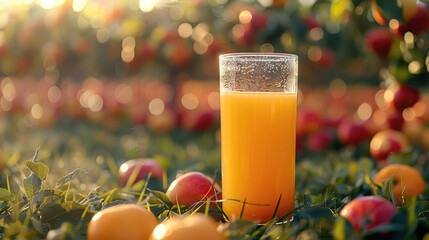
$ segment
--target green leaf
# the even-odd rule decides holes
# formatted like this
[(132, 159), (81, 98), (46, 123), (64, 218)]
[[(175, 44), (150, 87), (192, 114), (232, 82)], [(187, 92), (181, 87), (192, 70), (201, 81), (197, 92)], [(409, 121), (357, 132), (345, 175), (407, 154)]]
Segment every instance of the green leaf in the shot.
[(115, 200), (115, 201), (107, 203), (103, 205), (101, 210), (114, 206), (118, 205), (129, 204), (128, 202), (121, 200)]
[(41, 220), (45, 222), (51, 224), (49, 225), (54, 225), (58, 219), (62, 214), (66, 213), (66, 210), (58, 203), (54, 203), (50, 202), (43, 206), (40, 210)]
[(397, 1), (387, 0), (376, 0), (378, 6), (380, 10), (387, 19), (395, 19), (403, 23), (404, 21), (402, 13), (402, 8), (399, 7)]
[(332, 211), (326, 208), (316, 207), (315, 207), (313, 208), (304, 210), (296, 212), (296, 214), (295, 214), (297, 218), (302, 218), (315, 220), (319, 220), (323, 218), (329, 220), (334, 221), (334, 217)]
[(330, 11), (332, 19), (336, 20), (337, 21), (341, 20), (344, 15), (349, 7), (350, 5), (350, 0), (332, 0)]
[(58, 202), (62, 201), (64, 198), (64, 192), (58, 189), (45, 189), (43, 190), (42, 190), (36, 194), (35, 193), (32, 203), (33, 204), (40, 202), (39, 203), (43, 202), (46, 198), (47, 201)]
[(78, 168), (57, 180), (56, 187), (57, 188), (69, 182), (76, 177), (82, 174), (85, 174), (89, 172), (87, 172), (81, 169)]
[(6, 189), (2, 188), (0, 188), (0, 200), (3, 201), (11, 201), (13, 200), (15, 196), (10, 192)]
[[(406, 152), (397, 153), (393, 153), (389, 155), (388, 159), (388, 163), (391, 164), (396, 163), (410, 165), (412, 164), (413, 160), (417, 160), (414, 157), (415, 153), (412, 151), (404, 151)], [(418, 156), (419, 154), (415, 155)]]
[(386, 180), (382, 182), (383, 184), (382, 191), (382, 195), (383, 195), (392, 201), (392, 202), (396, 204), (394, 205), (401, 204), (396, 202), (396, 199), (392, 191), (392, 188), (394, 184), (393, 176), (390, 177), (386, 179)]
[(417, 228), (418, 224), (416, 209), (416, 200), (417, 198), (415, 194), (412, 198), (411, 204), (409, 206), (407, 210), (408, 220), (407, 218), (408, 234), (407, 232), (408, 237), (407, 239), (414, 233)]
[(40, 221), (34, 217), (31, 217), (30, 219), (31, 223), (35, 230), (41, 234), (41, 235), (45, 235), (47, 234), (49, 230), (49, 226), (48, 224), (41, 221)]
[(165, 193), (164, 193), (160, 191), (155, 191), (147, 189), (156, 197), (156, 198), (159, 202), (165, 205), (169, 208), (172, 208), (174, 204), (172, 203)]
[(257, 227), (257, 223), (252, 221), (240, 219), (237, 220), (232, 222), (231, 222), (227, 230), (229, 231), (231, 237), (232, 236), (243, 236), (250, 233), (251, 232)]
[(392, 223), (390, 224), (386, 224), (377, 226), (373, 228), (365, 234), (368, 236), (376, 234), (384, 233), (389, 232), (397, 232), (405, 230), (407, 227), (406, 225), (400, 224), (396, 224)]
[(31, 173), (29, 177), (25, 178), (23, 181), (23, 186), (28, 196), (31, 196), (37, 193), (41, 190), (41, 184), (42, 180), (37, 176), (35, 174)]
[(33, 173), (42, 180), (45, 180), (46, 178), (47, 173), (49, 172), (49, 167), (44, 164), (40, 162), (33, 162), (29, 160), (28, 160), (23, 163), (27, 166), (27, 168)]

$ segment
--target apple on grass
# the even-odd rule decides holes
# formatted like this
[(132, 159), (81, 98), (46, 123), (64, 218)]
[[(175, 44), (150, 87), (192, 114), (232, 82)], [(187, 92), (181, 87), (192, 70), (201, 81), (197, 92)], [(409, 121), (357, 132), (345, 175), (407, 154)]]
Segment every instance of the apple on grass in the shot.
[(372, 229), (378, 226), (389, 223), (394, 215), (398, 212), (398, 209), (390, 202), (380, 197), (374, 196), (363, 196), (354, 199), (347, 204), (346, 203), (345, 207), (341, 210), (340, 215), (348, 220), (352, 224), (354, 231), (359, 232), (367, 232)]
[[(145, 180), (148, 174), (151, 173), (151, 178), (162, 180), (163, 178), (163, 169), (159, 163), (153, 159), (149, 158), (140, 158), (138, 159), (132, 159), (127, 161), (121, 165), (119, 171), (118, 175), (121, 187), (126, 187), (128, 183), (128, 185), (132, 185), (131, 186), (141, 180)], [(134, 180), (130, 179), (132, 174), (136, 174)]]
[(297, 134), (304, 135), (310, 134), (317, 131), (322, 127), (323, 123), (323, 121), (320, 115), (320, 114), (313, 110), (303, 110), (298, 112), (297, 117)]
[(415, 13), (403, 24), (400, 24), (398, 28), (393, 30), (401, 37), (402, 37), (408, 32), (410, 32), (416, 36), (417, 36), (424, 32), (429, 24), (429, 11), (425, 4), (417, 4), (417, 8)]
[(420, 97), (420, 93), (419, 90), (413, 87), (407, 85), (403, 85), (393, 84), (387, 88), (384, 95), (387, 102), (389, 104), (395, 109), (398, 111), (402, 111), (407, 108), (412, 106), (419, 101)]
[(379, 163), (384, 164), (386, 160), (391, 153), (396, 153), (401, 152), (406, 149), (409, 145), (408, 141), (406, 137), (402, 132), (388, 129), (384, 129), (386, 130), (382, 130), (376, 134), (374, 136), (371, 140), (370, 145), (370, 152), (373, 158)]
[(396, 112), (391, 113), (387, 118), (387, 123), (389, 128), (395, 130), (401, 131), (404, 125), (404, 121), (405, 121), (403, 117), (402, 112), (394, 111)]
[(334, 137), (332, 133), (329, 129), (325, 128), (322, 129), (308, 136), (307, 142), (307, 146), (309, 150), (317, 152), (322, 152), (332, 144), (334, 140)]
[(351, 121), (347, 119), (345, 119), (339, 124), (338, 131), (338, 135), (339, 139), (343, 144), (350, 145), (358, 145), (368, 139), (369, 135), (368, 129), (366, 127), (364, 123), (360, 123)]
[[(219, 185), (213, 181), (213, 179), (199, 172), (190, 172), (176, 178), (171, 184), (168, 189), (166, 193), (171, 202), (175, 204), (191, 206), (195, 203), (209, 199), (212, 201), (218, 200), (222, 198), (221, 193), (218, 193), (222, 190)], [(216, 204), (212, 203), (211, 206), (216, 209)]]
[(388, 54), (391, 48), (393, 42), (393, 38), (392, 35), (388, 29), (384, 28), (375, 28), (371, 30), (366, 34), (365, 39), (366, 43), (371, 51), (377, 55), (381, 57), (386, 57)]

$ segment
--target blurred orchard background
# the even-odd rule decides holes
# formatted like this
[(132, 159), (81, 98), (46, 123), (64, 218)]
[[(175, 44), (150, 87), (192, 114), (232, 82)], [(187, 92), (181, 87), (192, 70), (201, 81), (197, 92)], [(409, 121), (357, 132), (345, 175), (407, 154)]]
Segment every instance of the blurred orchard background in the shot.
[[(429, 95), (425, 92), (429, 77), (429, 11), (426, 2), (407, 0), (393, 2), (386, 0), (319, 0), (260, 0), (256, 1), (200, 0), (185, 1), (175, 0), (19, 0), (13, 1), (1, 0), (0, 5), (0, 146), (9, 166), (16, 164), (22, 155), (28, 157), (38, 146), (46, 159), (56, 158), (55, 168), (78, 164), (83, 158), (101, 165), (106, 165), (105, 157), (117, 164), (126, 159), (137, 157), (156, 156), (174, 171), (182, 168), (211, 170), (220, 168), (219, 138), (218, 54), (233, 52), (284, 52), (297, 54), (299, 58), (299, 98), (297, 130), (298, 160), (330, 152), (341, 152), (345, 149), (353, 156), (368, 157), (384, 163), (389, 151), (400, 152), (408, 148), (424, 150), (429, 149)], [(386, 133), (370, 150), (369, 143), (373, 135), (385, 129), (395, 129), (400, 135), (400, 145)]]
[[(168, 176), (161, 185), (149, 186), (154, 189), (164, 190), (177, 174), (192, 171), (201, 171), (212, 176), (220, 171), (220, 155), (218, 57), (221, 53), (240, 52), (286, 52), (299, 55), (299, 92), (298, 97), (296, 195), (297, 206), (323, 206), (316, 211), (296, 212), (295, 217), (306, 219), (306, 224), (283, 230), (294, 236), (306, 229), (311, 229), (306, 234), (322, 236), (344, 234), (344, 222), (337, 221), (326, 208), (334, 203), (335, 209), (357, 196), (381, 193), (388, 199), (393, 198), (388, 187), (374, 190), (371, 180), (377, 170), (387, 163), (402, 163), (414, 166), (427, 182), (429, 178), (429, 96), (427, 89), (429, 78), (429, 1), (411, 0), (181, 0), (0, 0), (0, 177), (1, 219), (12, 215), (11, 194), (17, 192), (14, 204), (28, 200), (25, 195), (55, 186), (55, 180), (76, 168), (84, 169), (57, 183), (56, 191), (66, 191), (65, 200), (86, 199), (96, 194), (106, 204), (116, 199), (124, 199), (118, 177), (119, 165), (130, 158), (154, 158), (164, 169)], [(41, 180), (30, 173), (28, 161), (39, 147), (38, 160), (49, 166), (49, 177)], [(419, 235), (427, 224), (421, 217), (427, 209), (427, 202), (417, 205), (419, 220), (413, 214), (416, 206), (414, 201), (407, 223), (417, 223), (408, 233)], [(14, 236), (29, 229), (23, 220), (21, 226), (13, 216), (5, 236)], [(334, 224), (342, 224), (343, 232), (333, 232)], [(33, 222), (33, 226), (42, 238), (47, 235)], [(319, 220), (325, 217), (330, 220), (322, 229)], [(36, 190), (29, 188), (28, 181), (39, 186)], [(142, 184), (129, 190), (136, 190), (138, 195), (142, 188)], [(429, 199), (426, 190), (418, 199)], [(86, 208), (78, 203), (79, 215)], [(28, 216), (24, 207), (20, 216)]]

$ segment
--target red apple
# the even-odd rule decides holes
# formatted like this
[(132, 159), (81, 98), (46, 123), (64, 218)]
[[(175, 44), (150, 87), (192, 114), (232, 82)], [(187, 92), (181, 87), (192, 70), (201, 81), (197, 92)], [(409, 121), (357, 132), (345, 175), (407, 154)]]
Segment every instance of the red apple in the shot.
[(414, 15), (414, 16), (407, 20), (405, 24), (400, 24), (396, 31), (400, 37), (404, 36), (406, 32), (410, 32), (414, 34), (414, 35), (418, 35), (425, 31), (427, 27), (429, 24), (429, 11), (425, 5), (423, 4), (418, 4), (417, 6), (417, 10)]
[(332, 66), (335, 60), (335, 53), (328, 49), (322, 49), (322, 54), (320, 59), (316, 62), (319, 67), (326, 69)]
[(419, 90), (410, 86), (393, 84), (388, 88), (386, 90), (385, 95), (388, 94), (393, 94), (393, 98), (391, 99), (391, 103), (396, 110), (401, 111), (408, 107), (412, 107), (415, 103), (417, 103), (420, 98), (420, 94)]
[(216, 57), (222, 52), (224, 47), (223, 48), (223, 43), (222, 43), (218, 40), (215, 38), (212, 43), (208, 46), (207, 53), (209, 55), (212, 57)]
[(163, 169), (159, 163), (153, 159), (149, 158), (140, 158), (136, 159), (129, 160), (124, 163), (120, 166), (118, 175), (121, 187), (125, 187), (131, 175), (136, 167), (140, 168), (136, 178), (131, 185), (143, 179), (144, 180), (151, 171), (151, 178), (156, 178), (162, 180), (163, 176)]
[(409, 146), (408, 140), (405, 135), (401, 132), (387, 129), (388, 130), (383, 130), (374, 135), (370, 143), (370, 152), (372, 156), (376, 161), (380, 163), (384, 163), (388, 156), (392, 153), (396, 153), (402, 151)]
[(250, 24), (248, 24), (243, 26), (243, 34), (237, 38), (235, 40), (238, 45), (246, 47), (250, 47), (254, 45), (256, 41), (256, 38), (254, 30)]
[(314, 16), (311, 15), (306, 17), (303, 20), (304, 24), (306, 25), (308, 29), (312, 29), (318, 27), (320, 27), (320, 25), (317, 20)]
[(267, 17), (262, 13), (257, 11), (253, 11), (252, 14), (251, 22), (250, 23), (253, 29), (254, 28), (256, 30), (260, 30), (265, 28), (267, 24)]
[(389, 223), (394, 215), (398, 212), (398, 209), (390, 202), (382, 198), (375, 196), (362, 196), (355, 199), (351, 201), (341, 210), (340, 215), (348, 220), (352, 224), (353, 228), (356, 232), (366, 232), (377, 226)]
[(372, 52), (381, 57), (385, 57), (387, 56), (389, 52), (393, 42), (393, 38), (391, 32), (384, 28), (375, 28), (370, 31), (366, 34), (365, 39), (367, 45)]
[(149, 61), (150, 61), (154, 60), (157, 56), (157, 49), (153, 45), (148, 42), (142, 42), (140, 45), (140, 52), (141, 56), (140, 56), (144, 62)]
[(387, 117), (387, 123), (390, 129), (396, 130), (400, 131), (403, 127), (404, 123), (404, 119), (402, 115), (402, 112), (396, 112), (396, 111), (392, 113)]
[(302, 135), (309, 134), (318, 130), (322, 127), (323, 121), (318, 113), (312, 110), (303, 110), (298, 112), (297, 119), (297, 133)]
[(366, 128), (364, 123), (361, 123), (353, 122), (349, 120), (343, 120), (340, 124), (338, 128), (338, 136), (340, 140), (343, 144), (350, 145), (357, 145), (368, 139), (369, 135), (367, 128)]
[[(172, 203), (177, 204), (190, 206), (195, 203), (201, 201), (205, 201), (210, 198), (212, 200), (217, 200), (222, 198), (220, 193), (212, 198), (211, 197), (221, 190), (218, 184), (214, 183), (213, 179), (199, 172), (190, 172), (180, 176), (173, 181), (169, 187), (166, 194)], [(211, 205), (214, 209), (217, 206), (213, 203)]]
[(323, 151), (333, 143), (334, 137), (329, 129), (325, 128), (314, 133), (310, 134), (307, 140), (307, 148), (312, 151), (319, 152)]
[(197, 115), (194, 120), (192, 126), (192, 130), (199, 132), (201, 132), (210, 128), (213, 127), (216, 121), (216, 117), (215, 117), (214, 113), (210, 112), (202, 112), (204, 113), (197, 114)]

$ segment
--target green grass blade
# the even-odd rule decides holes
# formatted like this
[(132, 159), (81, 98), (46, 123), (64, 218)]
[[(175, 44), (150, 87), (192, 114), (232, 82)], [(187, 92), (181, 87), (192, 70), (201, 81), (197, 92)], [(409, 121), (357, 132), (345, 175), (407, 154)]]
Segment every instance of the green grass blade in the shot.
[(203, 213), (207, 216), (209, 212), (210, 204), (210, 199), (208, 198), (207, 197), (205, 209), (205, 213)]
[(147, 186), (151, 176), (151, 172), (150, 171), (148, 175), (147, 175), (145, 183), (140, 195), (138, 199), (137, 204), (141, 204), (140, 203), (142, 200), (144, 195), (147, 188)]
[(243, 202), (243, 204), (240, 214), (240, 218), (241, 220), (244, 212), (246, 201), (246, 197)]
[(276, 216), (280, 202), (281, 202), (282, 194), (280, 194), (276, 207), (272, 217), (272, 219)]

